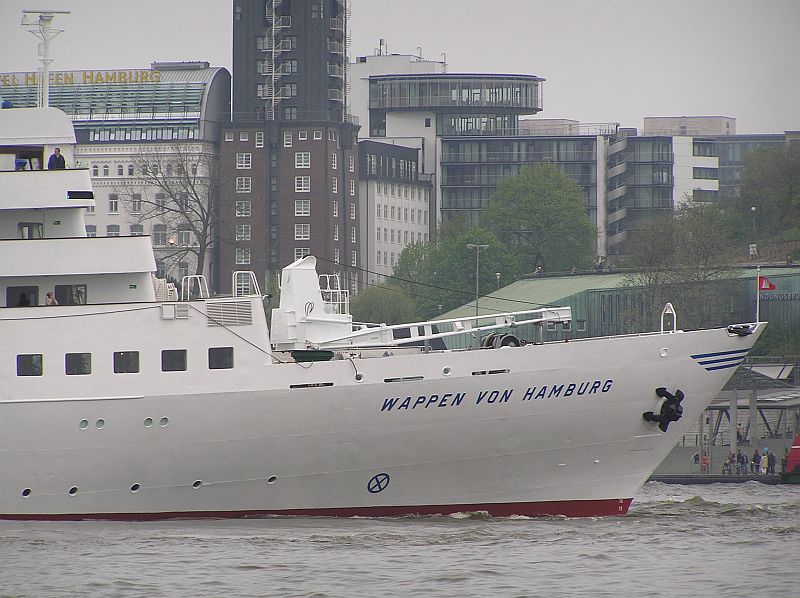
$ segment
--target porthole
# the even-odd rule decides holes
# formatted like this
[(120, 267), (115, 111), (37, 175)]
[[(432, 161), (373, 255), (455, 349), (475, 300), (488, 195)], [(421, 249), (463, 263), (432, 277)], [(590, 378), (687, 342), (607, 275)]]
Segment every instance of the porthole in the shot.
[(162, 427), (166, 427), (169, 421), (167, 417), (162, 417), (159, 422), (159, 426)]
[(361, 382), (363, 380), (364, 376), (362, 373), (359, 373), (355, 374), (355, 379), (357, 382)]
[(95, 425), (98, 430), (103, 428), (105, 424), (105, 421), (102, 419), (98, 419), (95, 424)]
[(130, 489), (132, 493), (134, 493), (138, 492), (140, 488), (140, 484), (136, 483), (134, 483), (131, 487)]
[(21, 493), (22, 497), (26, 498), (30, 496), (31, 494), (31, 489), (29, 488), (25, 488)]
[(659, 353), (661, 357), (665, 357), (668, 355), (669, 351), (669, 349), (667, 348), (661, 348), (660, 353)]
[(148, 428), (152, 426), (153, 422), (152, 418), (148, 417), (144, 419), (144, 427)]
[(194, 482), (192, 486), (195, 489), (200, 488), (203, 484), (204, 483), (200, 480), (198, 480)]
[(75, 496), (76, 495), (78, 491), (78, 487), (77, 486), (73, 486), (68, 490), (68, 494), (71, 496)]
[(79, 426), (81, 430), (83, 430), (87, 429), (89, 424), (88, 420), (84, 419), (80, 421)]
[(277, 476), (273, 476), (275, 475), (271, 476), (267, 479), (267, 483), (271, 485), (272, 484), (274, 484), (277, 480)]
[(443, 375), (448, 376), (450, 375), (452, 371), (451, 367), (447, 366), (442, 369)]

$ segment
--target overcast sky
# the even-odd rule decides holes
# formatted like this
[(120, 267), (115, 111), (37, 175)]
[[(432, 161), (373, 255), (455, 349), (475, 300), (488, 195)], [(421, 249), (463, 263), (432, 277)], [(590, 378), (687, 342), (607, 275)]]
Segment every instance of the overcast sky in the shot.
[[(392, 53), (415, 53), (420, 46), (425, 57), (438, 60), (445, 52), (450, 72), (486, 72), (534, 74), (545, 78), (542, 118), (569, 118), (587, 122), (619, 122), (624, 126), (641, 127), (644, 115), (721, 115), (735, 117), (739, 133), (766, 133), (800, 129), (800, 0), (360, 0), (351, 0), (351, 57), (373, 53), (382, 37)], [(19, 25), (23, 8), (72, 10), (56, 22), (66, 31), (53, 41), (54, 70), (148, 68), (151, 61), (202, 60), (231, 69), (232, 0), (0, 0), (0, 72), (37, 70), (36, 39)]]

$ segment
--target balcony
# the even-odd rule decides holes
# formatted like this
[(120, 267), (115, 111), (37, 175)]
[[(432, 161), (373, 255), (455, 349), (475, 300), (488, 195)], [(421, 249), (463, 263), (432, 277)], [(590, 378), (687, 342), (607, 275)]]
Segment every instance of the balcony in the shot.
[(344, 46), (342, 43), (338, 42), (329, 41), (327, 45), (328, 47), (328, 52), (334, 54), (340, 55), (344, 55)]
[(339, 18), (329, 18), (329, 25), (331, 30), (340, 31), (344, 31), (344, 23), (343, 19)]
[(329, 76), (341, 78), (345, 77), (344, 76), (344, 70), (341, 66), (334, 64), (327, 64), (327, 68)]
[(329, 100), (333, 101), (344, 102), (344, 91), (337, 89), (329, 89)]

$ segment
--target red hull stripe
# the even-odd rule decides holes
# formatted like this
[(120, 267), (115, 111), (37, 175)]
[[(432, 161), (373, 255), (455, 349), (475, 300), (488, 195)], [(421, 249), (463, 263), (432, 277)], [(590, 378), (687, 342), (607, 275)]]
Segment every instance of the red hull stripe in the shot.
[(633, 499), (619, 499), (474, 504), (409, 506), (382, 506), (308, 509), (217, 511), (188, 511), (133, 513), (0, 514), (0, 520), (98, 520), (143, 521), (182, 518), (240, 518), (270, 516), (361, 517), (386, 517), (440, 515), (446, 515), (462, 512), (485, 512), (494, 517), (521, 516), (558, 516), (577, 517), (625, 515)]

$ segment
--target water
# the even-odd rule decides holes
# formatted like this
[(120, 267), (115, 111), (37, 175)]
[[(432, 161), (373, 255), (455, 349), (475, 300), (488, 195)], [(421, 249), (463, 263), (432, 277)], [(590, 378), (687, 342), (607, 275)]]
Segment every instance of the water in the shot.
[(657, 596), (800, 596), (797, 574), (797, 552), (800, 547), (800, 486), (771, 486), (750, 482), (701, 486), (646, 484), (624, 518), (566, 519), (489, 518), (481, 515), (385, 519), (274, 518), (255, 520), (172, 521), (149, 523), (85, 522), (0, 522), (0, 596), (28, 597), (93, 596), (146, 597), (249, 596), (312, 597), (414, 597)]

